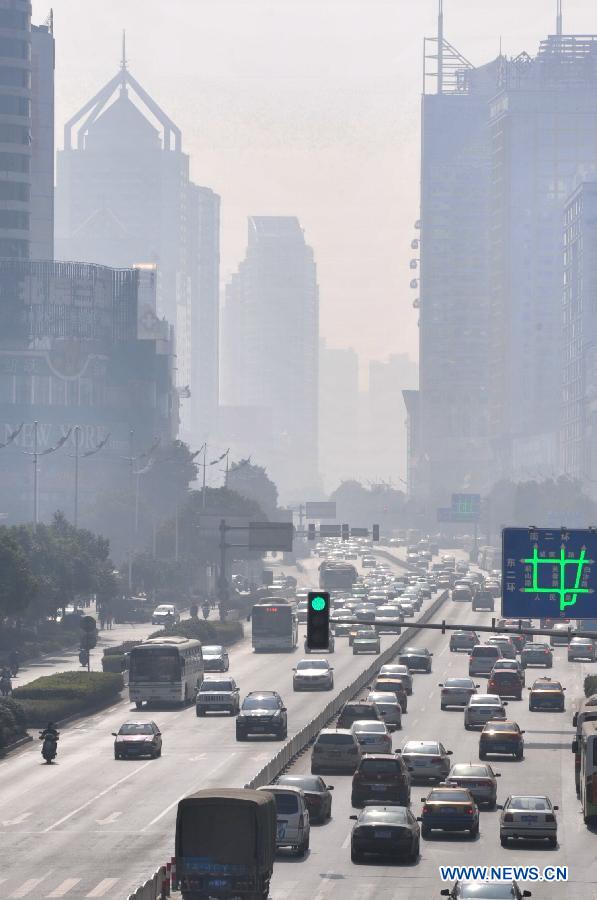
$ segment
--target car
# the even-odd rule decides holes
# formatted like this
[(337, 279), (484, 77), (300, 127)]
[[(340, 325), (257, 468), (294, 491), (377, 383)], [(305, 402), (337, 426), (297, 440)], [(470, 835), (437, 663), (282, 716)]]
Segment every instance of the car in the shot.
[(293, 691), (312, 690), (332, 690), (334, 686), (333, 668), (326, 659), (317, 658), (300, 660), (293, 669), (294, 674), (293, 679)]
[(516, 673), (520, 679), (522, 687), (525, 687), (526, 681), (525, 670), (519, 660), (510, 660), (501, 658), (496, 661), (489, 677), (491, 678), (494, 672), (508, 671)]
[(502, 657), (509, 659), (516, 659), (517, 653), (514, 643), (510, 637), (506, 635), (496, 635), (488, 639), (487, 643), (492, 645), (497, 646), (501, 649)]
[(294, 775), (290, 774), (284, 774), (277, 777), (276, 785), (294, 787), (303, 791), (309, 813), (311, 823), (322, 823), (331, 818), (332, 808), (332, 797), (333, 785), (327, 785), (321, 777), (307, 774)]
[(482, 728), (486, 722), (492, 719), (505, 719), (506, 715), (505, 706), (507, 706), (507, 701), (503, 701), (498, 695), (492, 694), (474, 694), (470, 699), (464, 711), (464, 724), (466, 731), (475, 728)]
[(382, 722), (383, 718), (378, 708), (375, 703), (361, 700), (359, 701), (352, 701), (345, 703), (340, 712), (337, 722), (338, 729), (350, 729), (354, 721), (363, 720), (377, 721)]
[(519, 900), (532, 896), (532, 892), (527, 889), (521, 890), (516, 881), (502, 882), (467, 882), (457, 881), (451, 889), (447, 888), (440, 890), (440, 895), (456, 900), (473, 900), (474, 897), (478, 900)]
[(440, 709), (444, 710), (452, 706), (466, 706), (471, 696), (475, 695), (480, 685), (476, 684), (470, 677), (449, 677), (443, 682), (439, 684), (441, 689), (440, 700)]
[(204, 678), (198, 690), (195, 703), (197, 717), (203, 716), (208, 712), (216, 712), (225, 711), (234, 716), (238, 715), (240, 708), (240, 698), (239, 689), (234, 679), (230, 677), (209, 676)]
[(386, 725), (390, 731), (402, 729), (402, 707), (395, 692), (375, 691), (371, 691), (367, 696), (366, 700), (375, 704), (378, 708)]
[(532, 629), (532, 621), (529, 619), (499, 619), (497, 625), (500, 631), (507, 632), (515, 646), (517, 653), (520, 653), (526, 643), (532, 643), (533, 639), (533, 635), (526, 635), (520, 632), (519, 629)]
[(553, 681), (549, 678), (545, 677), (535, 681), (529, 690), (529, 711), (537, 710), (554, 709), (558, 711), (564, 711), (565, 707), (565, 699), (564, 695), (565, 689), (559, 681)]
[(451, 787), (460, 787), (469, 790), (478, 805), (482, 803), (493, 809), (497, 801), (497, 779), (501, 774), (494, 771), (488, 763), (459, 763), (453, 765), (445, 781), (445, 785)]
[(174, 604), (161, 604), (152, 612), (152, 624), (157, 625), (174, 624), (178, 624), (180, 620), (180, 615)]
[(353, 627), (352, 622), (353, 616), (352, 612), (343, 611), (333, 618), (334, 635), (336, 638), (341, 637), (348, 637)]
[[(351, 648), (358, 631), (365, 631), (377, 636), (374, 623), (374, 613), (371, 613), (371, 624), (352, 624), (348, 633), (349, 645)], [(353, 619), (356, 614), (356, 610), (352, 614)]]
[(508, 720), (502, 721), (494, 721), (490, 720), (485, 725), (481, 733), (479, 741), (479, 758), (482, 760), (486, 759), (488, 753), (495, 754), (511, 755), (516, 759), (522, 759), (524, 754), (524, 732), (516, 722)]
[(522, 667), (525, 668), (530, 665), (541, 665), (547, 668), (553, 668), (553, 652), (551, 647), (548, 643), (530, 642), (524, 645), (520, 655), (521, 663)]
[(451, 597), (452, 601), (459, 601), (471, 603), (473, 599), (473, 593), (470, 585), (457, 582), (451, 592)]
[(446, 750), (442, 743), (436, 740), (417, 741), (410, 740), (405, 743), (403, 748), (397, 751), (411, 772), (413, 780), (434, 780), (443, 781), (448, 774), (451, 767), (451, 763), (449, 758), (452, 754), (452, 750)]
[(409, 646), (400, 651), (398, 659), (399, 663), (406, 665), (410, 671), (420, 671), (428, 673), (432, 672), (432, 659), (433, 653), (424, 647), (420, 648)]
[(335, 729), (322, 729), (319, 733), (313, 746), (311, 761), (311, 774), (320, 774), (328, 771), (354, 773), (360, 760), (362, 752), (361, 747), (356, 737), (350, 729), (342, 728)]
[(546, 839), (553, 848), (557, 845), (557, 823), (555, 813), (559, 807), (553, 805), (548, 797), (544, 795), (510, 795), (501, 808), (500, 823), (500, 841), (503, 847), (508, 846), (509, 839)]
[(482, 675), (489, 675), (496, 661), (502, 658), (501, 648), (493, 644), (485, 643), (487, 644), (479, 644), (472, 648), (469, 658), (469, 676)]
[(384, 692), (396, 695), (403, 714), (407, 712), (408, 706), (408, 697), (405, 685), (400, 675), (385, 675), (377, 678), (369, 689), (376, 692)]
[(220, 645), (203, 645), (202, 650), (204, 669), (205, 672), (227, 672), (229, 669), (229, 658), (226, 649)]
[(406, 806), (410, 806), (410, 776), (408, 767), (402, 758), (394, 753), (364, 753), (352, 778), (351, 806), (363, 806), (368, 800), (391, 801)]
[(138, 758), (142, 756), (148, 756), (152, 758), (160, 757), (162, 752), (162, 739), (159, 727), (153, 722), (129, 721), (120, 726), (118, 732), (111, 733), (115, 737), (114, 746), (114, 758), (118, 760), (128, 758)]
[(364, 568), (375, 568), (377, 564), (375, 557), (368, 555), (363, 555), (361, 558), (361, 563)]
[(413, 691), (413, 677), (408, 668), (405, 664), (399, 664), (392, 663), (382, 665), (377, 676), (380, 677), (387, 675), (399, 675), (403, 681), (408, 695), (412, 695)]
[(309, 848), (310, 834), (310, 820), (307, 802), (303, 791), (297, 787), (273, 785), (260, 786), (258, 790), (273, 794), (276, 804), (277, 815), (276, 848), (286, 847), (291, 849), (297, 857), (303, 857)]
[(427, 797), (422, 797), (423, 808), (421, 815), (418, 819), (421, 823), (421, 833), (424, 839), (430, 837), (432, 830), (437, 829), (447, 831), (468, 831), (473, 839), (479, 832), (479, 810), (470, 792), (466, 789), (453, 787), (436, 787), (431, 790)]
[[(336, 627), (335, 623), (331, 622), (329, 632), (329, 641), (328, 646), (326, 652), (331, 653), (335, 653), (335, 641)], [(307, 639), (305, 637), (304, 646), (304, 652), (309, 655), (312, 652), (307, 643)]]
[(272, 735), (280, 739), (287, 739), (287, 710), (279, 694), (275, 691), (251, 691), (245, 698), (236, 719), (236, 741), (242, 741), (253, 735)]
[(416, 606), (414, 602), (410, 599), (401, 599), (397, 602), (396, 606), (399, 612), (400, 618), (414, 618), (416, 611)]
[(385, 722), (374, 722), (370, 720), (357, 720), (351, 725), (351, 730), (356, 737), (362, 749), (363, 753), (391, 753), (392, 749), (392, 739)]
[(401, 634), (401, 626), (397, 623), (403, 620), (399, 609), (392, 605), (382, 605), (377, 608), (375, 616), (375, 625), (376, 629), (379, 634), (386, 633), (392, 633)]
[(580, 659), (587, 659), (591, 661), (595, 661), (596, 655), (596, 649), (597, 645), (594, 639), (580, 636), (577, 636), (572, 638), (568, 646), (567, 657), (569, 662)]
[(517, 671), (513, 670), (496, 670), (494, 666), (488, 680), (487, 687), (488, 693), (496, 694), (503, 698), (508, 697), (518, 700), (522, 700), (522, 682)]
[(488, 584), (485, 589), (478, 590), (473, 599), (471, 606), (473, 611), (481, 611), (479, 610), (494, 611), (495, 597), (499, 597), (501, 590), (498, 585), (498, 593), (496, 594), (494, 590), (490, 589)]
[(375, 629), (371, 630), (359, 629), (356, 633), (353, 639), (352, 646), (353, 655), (364, 653), (379, 653), (381, 648), (379, 635)]
[(357, 815), (348, 817), (355, 822), (351, 834), (351, 862), (358, 863), (368, 854), (400, 859), (404, 858), (412, 862), (418, 861), (420, 849), (420, 827), (416, 818), (406, 806), (392, 805), (382, 805), (376, 800), (374, 805), (368, 805)]
[(450, 652), (456, 652), (462, 650), (469, 651), (480, 642), (478, 636), (474, 631), (455, 631), (450, 635), (449, 648)]
[(568, 624), (557, 622), (552, 626), (552, 630), (558, 633), (550, 635), (550, 646), (568, 646), (570, 639), (570, 627)]

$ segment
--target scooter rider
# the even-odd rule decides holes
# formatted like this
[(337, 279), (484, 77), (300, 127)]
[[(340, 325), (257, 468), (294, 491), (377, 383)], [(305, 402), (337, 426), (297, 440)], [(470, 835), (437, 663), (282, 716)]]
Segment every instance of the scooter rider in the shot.
[(43, 741), (41, 753), (46, 762), (51, 762), (57, 751), (57, 743), (59, 739), (59, 732), (52, 722), (49, 722), (45, 729), (40, 732), (39, 739)]
[(49, 722), (45, 729), (40, 732), (40, 739), (44, 739), (47, 737), (57, 741), (59, 738), (59, 732), (52, 722)]

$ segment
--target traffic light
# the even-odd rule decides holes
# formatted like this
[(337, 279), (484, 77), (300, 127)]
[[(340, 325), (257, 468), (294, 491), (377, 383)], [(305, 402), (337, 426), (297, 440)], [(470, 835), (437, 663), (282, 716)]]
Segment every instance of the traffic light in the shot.
[(342, 541), (348, 541), (350, 538), (350, 527), (348, 523), (343, 523), (341, 533)]
[(95, 618), (91, 616), (83, 616), (80, 621), (81, 634), (80, 637), (80, 646), (82, 650), (88, 651), (94, 648), (97, 643), (97, 627)]
[(309, 523), (308, 526), (308, 540), (313, 541), (316, 539), (316, 531), (315, 524), (313, 523)]
[(306, 642), (308, 650), (327, 650), (329, 646), (330, 620), (330, 596), (329, 592), (320, 591), (318, 592), (313, 591), (308, 593), (307, 630)]
[(372, 538), (373, 542), (379, 542), (380, 538), (380, 528), (379, 524), (373, 524), (372, 529)]

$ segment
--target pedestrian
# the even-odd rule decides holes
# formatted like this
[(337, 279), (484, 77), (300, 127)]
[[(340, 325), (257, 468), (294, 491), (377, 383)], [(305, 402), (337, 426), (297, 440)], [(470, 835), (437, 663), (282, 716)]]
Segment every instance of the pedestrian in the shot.
[(112, 629), (113, 619), (113, 614), (111, 610), (107, 610), (107, 620), (106, 618), (108, 630), (109, 629), (110, 631)]
[(101, 629), (102, 630), (104, 630), (106, 622), (106, 614), (103, 608), (101, 608), (99, 614), (99, 618)]

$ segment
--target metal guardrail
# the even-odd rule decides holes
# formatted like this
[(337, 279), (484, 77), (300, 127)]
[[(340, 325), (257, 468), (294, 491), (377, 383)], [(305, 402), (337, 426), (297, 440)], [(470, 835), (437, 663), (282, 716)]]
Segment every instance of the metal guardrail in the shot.
[[(412, 641), (417, 631), (417, 623), (413, 623), (390, 646), (379, 655), (371, 665), (337, 695), (324, 709), (285, 744), (279, 751), (257, 774), (245, 787), (254, 788), (270, 784), (299, 753), (306, 749), (322, 728), (339, 713), (344, 704), (363, 690), (371, 681), (382, 666), (393, 658), (400, 649)], [(444, 590), (440, 595), (420, 617), (419, 621), (422, 625), (432, 617), (448, 598), (449, 592)]]
[(170, 896), (170, 876), (166, 866), (162, 866), (154, 873), (153, 877), (144, 882), (134, 893), (128, 895), (127, 900), (161, 900), (166, 897)]

